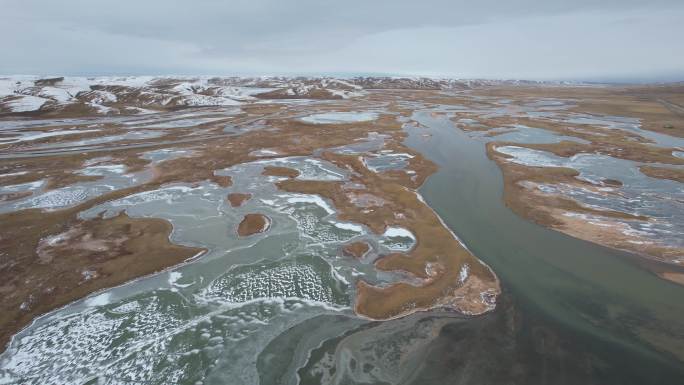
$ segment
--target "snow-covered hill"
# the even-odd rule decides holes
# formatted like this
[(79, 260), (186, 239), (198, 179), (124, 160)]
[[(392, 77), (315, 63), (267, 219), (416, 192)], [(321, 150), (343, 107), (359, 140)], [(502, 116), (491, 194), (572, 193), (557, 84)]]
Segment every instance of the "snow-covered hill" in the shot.
[(0, 115), (15, 114), (38, 114), (48, 116), (61, 116), (134, 114), (155, 112), (185, 107), (210, 106), (231, 106), (272, 99), (344, 99), (362, 96), (372, 89), (455, 90), (461, 90), (490, 85), (506, 83), (501, 81), (387, 77), (360, 77), (345, 79), (326, 77), (160, 77), (142, 76), (120, 77), (60, 77), (10, 76), (0, 78)]
[(252, 95), (273, 90), (263, 88), (216, 85), (207, 78), (167, 78), (145, 77), (100, 77), (94, 78), (72, 77), (43, 78), (31, 76), (0, 77), (0, 114), (37, 112), (49, 114), (61, 113), (128, 114), (156, 111), (188, 106), (218, 106), (237, 105), (244, 102), (258, 100)]

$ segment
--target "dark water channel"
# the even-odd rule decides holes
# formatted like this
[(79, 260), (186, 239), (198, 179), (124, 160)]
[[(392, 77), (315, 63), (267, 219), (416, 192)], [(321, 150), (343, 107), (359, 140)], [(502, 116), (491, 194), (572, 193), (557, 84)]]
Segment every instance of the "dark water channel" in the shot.
[[(298, 371), (303, 383), (376, 384), (386, 383), (425, 384), (684, 384), (684, 363), (675, 356), (684, 352), (684, 288), (660, 279), (635, 263), (635, 257), (567, 236), (526, 221), (506, 208), (502, 199), (502, 175), (496, 164), (487, 158), (483, 142), (454, 127), (447, 118), (433, 116), (428, 112), (417, 112), (413, 117), (426, 128), (409, 130), (408, 144), (439, 165), (439, 171), (430, 177), (420, 191), (424, 198), (475, 254), (491, 266), (501, 279), (504, 292), (495, 311), (485, 316), (470, 318), (438, 313), (417, 314), (400, 320), (362, 325), (322, 344), (312, 352), (306, 365)], [(299, 333), (315, 333), (316, 327), (344, 322), (338, 319), (313, 319)]]

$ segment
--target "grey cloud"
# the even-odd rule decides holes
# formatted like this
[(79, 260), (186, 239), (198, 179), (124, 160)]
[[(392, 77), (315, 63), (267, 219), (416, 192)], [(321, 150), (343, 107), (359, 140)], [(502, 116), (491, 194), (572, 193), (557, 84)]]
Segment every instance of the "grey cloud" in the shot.
[[(646, 32), (647, 37), (660, 33), (663, 12), (684, 16), (684, 6), (680, 1), (587, 0), (447, 1), (350, 1), (310, 0), (292, 1), (274, 0), (190, 1), (168, 0), (124, 1), (46, 0), (4, 0), (0, 20), (0, 30), (6, 38), (3, 44), (8, 59), (0, 63), (0, 72), (27, 70), (47, 72), (147, 72), (192, 71), (222, 73), (239, 72), (366, 71), (459, 73), (458, 52), (442, 55), (438, 53), (458, 49), (463, 56), (477, 54), (479, 50), (468, 43), (470, 39), (490, 48), (491, 60), (501, 60), (510, 47), (497, 45), (497, 40), (506, 41), (506, 37), (495, 33), (510, 33), (509, 28), (528, 30), (525, 20), (534, 20), (540, 28), (551, 28), (550, 35), (559, 38), (554, 26), (538, 22), (572, 16), (578, 25), (564, 25), (570, 34), (575, 32), (587, 39), (582, 23), (589, 22), (599, 41), (604, 36), (615, 36), (610, 23), (622, 23), (621, 30), (627, 31), (631, 28), (655, 28)], [(533, 47), (550, 38), (544, 29), (536, 31), (530, 30), (529, 42), (520, 42), (531, 66), (535, 65)], [(373, 52), (384, 52), (396, 42), (384, 41), (382, 37), (403, 40), (401, 52), (389, 52), (392, 62), (376, 57)], [(574, 51), (566, 52), (558, 46), (558, 55), (590, 54), (574, 41), (569, 41)], [(438, 57), (446, 63), (416, 60), (415, 51), (426, 57)], [(630, 50), (650, 49), (637, 40), (630, 45), (619, 44)], [(481, 71), (481, 77), (505, 73), (503, 69)], [(602, 29), (595, 19), (597, 15), (605, 18), (606, 27)], [(629, 62), (614, 72), (629, 72)], [(673, 36), (662, 36), (663, 41), (675, 43)], [(469, 28), (479, 35), (463, 35)], [(511, 76), (526, 71), (508, 71)], [(643, 71), (639, 65), (632, 70)]]

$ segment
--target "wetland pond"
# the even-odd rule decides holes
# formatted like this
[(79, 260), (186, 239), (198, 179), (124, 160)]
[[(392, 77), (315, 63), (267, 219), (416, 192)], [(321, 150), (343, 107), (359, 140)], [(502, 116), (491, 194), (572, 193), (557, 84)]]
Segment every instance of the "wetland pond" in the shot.
[[(385, 234), (375, 235), (363, 225), (341, 221), (331, 203), (315, 195), (286, 193), (274, 187), (281, 177), (262, 175), (265, 166), (284, 166), (297, 170), (301, 180), (344, 181), (348, 172), (322, 160), (303, 157), (272, 158), (243, 163), (216, 173), (233, 177), (233, 186), (222, 187), (212, 183), (173, 184), (103, 203), (81, 213), (81, 217), (113, 216), (123, 209), (132, 217), (161, 217), (173, 223), (173, 242), (208, 249), (202, 257), (172, 269), (97, 293), (46, 315), (16, 335), (6, 352), (0, 358), (0, 384), (345, 384), (677, 384), (684, 378), (684, 344), (684, 288), (659, 278), (639, 266), (630, 255), (578, 240), (526, 221), (506, 208), (502, 199), (503, 182), (498, 166), (485, 155), (486, 138), (461, 131), (445, 116), (425, 110), (412, 115), (422, 128), (407, 127), (407, 144), (440, 166), (419, 190), (424, 199), (475, 255), (492, 267), (502, 281), (503, 293), (494, 312), (472, 318), (449, 312), (426, 312), (377, 323), (353, 315), (354, 281), (359, 277), (375, 283), (391, 282), (393, 274), (377, 272), (371, 264), (359, 264), (338, 254), (342, 245), (356, 240), (368, 243), (376, 254), (412, 248), (415, 239), (409, 230), (390, 227)], [(270, 218), (265, 232), (246, 237), (230, 236), (241, 219), (252, 212)], [(401, 169), (411, 155), (377, 152), (366, 161), (378, 171)], [(376, 113), (341, 115), (327, 113), (308, 121), (318, 124), (376, 119)], [(225, 198), (232, 193), (249, 194), (250, 198), (235, 208)], [(149, 153), (154, 160), (175, 154)], [(111, 170), (104, 170), (113, 181), (120, 176)], [(355, 153), (351, 145), (339, 152)]]

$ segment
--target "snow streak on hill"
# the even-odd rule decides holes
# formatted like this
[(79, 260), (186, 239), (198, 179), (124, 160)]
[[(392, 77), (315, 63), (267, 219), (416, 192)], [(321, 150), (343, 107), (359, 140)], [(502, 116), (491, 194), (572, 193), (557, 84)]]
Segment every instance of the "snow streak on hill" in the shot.
[(11, 114), (37, 114), (49, 116), (73, 116), (87, 114), (109, 115), (150, 113), (185, 107), (208, 106), (230, 106), (270, 99), (345, 99), (361, 96), (371, 89), (460, 90), (511, 82), (422, 78), (360, 77), (346, 79), (298, 77), (160, 77), (142, 76), (120, 77), (61, 77), (43, 78), (35, 76), (0, 77), (0, 115)]

